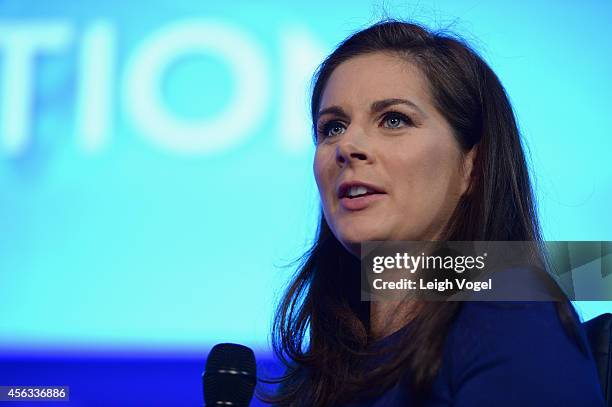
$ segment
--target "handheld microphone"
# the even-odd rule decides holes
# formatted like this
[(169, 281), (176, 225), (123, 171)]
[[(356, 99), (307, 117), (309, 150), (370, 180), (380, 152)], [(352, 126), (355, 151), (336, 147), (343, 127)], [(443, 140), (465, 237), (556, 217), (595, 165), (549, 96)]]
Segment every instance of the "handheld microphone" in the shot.
[(214, 346), (209, 353), (206, 363), (205, 371), (202, 375), (205, 406), (210, 407), (228, 406), (233, 407), (248, 407), (253, 394), (257, 379), (255, 357), (253, 351), (249, 348), (240, 344), (222, 343)]

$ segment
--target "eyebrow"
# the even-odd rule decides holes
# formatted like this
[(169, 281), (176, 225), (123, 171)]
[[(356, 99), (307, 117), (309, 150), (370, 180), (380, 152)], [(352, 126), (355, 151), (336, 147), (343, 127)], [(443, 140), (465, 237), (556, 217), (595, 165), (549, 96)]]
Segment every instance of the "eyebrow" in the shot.
[(344, 119), (348, 119), (348, 114), (339, 106), (332, 106), (327, 108), (326, 108), (319, 111), (317, 115), (317, 121), (322, 116), (328, 114), (332, 114), (340, 117)]
[[(370, 109), (372, 114), (378, 113), (391, 106), (401, 104), (406, 105), (415, 109), (421, 114), (425, 116), (424, 112), (413, 102), (407, 99), (395, 98), (390, 98), (376, 101), (371, 104)], [(320, 116), (327, 114), (333, 114), (342, 118), (348, 118), (348, 114), (339, 106), (333, 106), (320, 110), (317, 115), (317, 121)]]
[(407, 99), (395, 98), (389, 98), (391, 99), (386, 99), (374, 102), (371, 105), (371, 113), (378, 113), (390, 106), (401, 104), (406, 105), (413, 108), (423, 115), (424, 113), (415, 103)]

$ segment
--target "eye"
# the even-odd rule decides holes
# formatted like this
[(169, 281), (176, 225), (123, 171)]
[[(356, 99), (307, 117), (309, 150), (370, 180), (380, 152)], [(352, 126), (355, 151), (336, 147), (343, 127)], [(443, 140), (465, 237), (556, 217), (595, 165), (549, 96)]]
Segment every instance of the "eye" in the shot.
[(333, 137), (342, 134), (346, 129), (345, 125), (341, 122), (336, 120), (330, 120), (332, 121), (325, 122), (320, 125), (317, 130), (318, 136), (325, 138)]
[(382, 121), (382, 126), (386, 128), (394, 129), (403, 127), (405, 125), (412, 125), (410, 118), (403, 114), (398, 112), (389, 112), (384, 115)]

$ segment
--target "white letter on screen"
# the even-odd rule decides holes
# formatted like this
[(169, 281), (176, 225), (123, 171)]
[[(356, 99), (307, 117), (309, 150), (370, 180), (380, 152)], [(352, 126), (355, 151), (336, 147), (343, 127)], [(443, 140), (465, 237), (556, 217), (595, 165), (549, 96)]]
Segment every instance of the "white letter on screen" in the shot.
[(312, 34), (304, 28), (291, 26), (284, 29), (281, 34), (282, 78), (280, 113), (277, 133), (280, 137), (282, 147), (287, 151), (293, 153), (301, 153), (306, 151), (309, 146), (313, 146), (311, 121), (309, 115), (309, 86), (312, 75), (318, 65), (324, 58), (327, 52), (323, 46), (315, 41)]
[[(157, 145), (172, 152), (188, 155), (207, 154), (223, 151), (244, 141), (255, 129), (267, 107), (269, 89), (268, 70), (262, 50), (249, 36), (238, 28), (218, 21), (197, 19), (181, 21), (167, 26), (150, 37), (134, 53), (127, 66), (124, 81), (124, 104), (138, 130)], [(226, 62), (236, 83), (236, 91), (225, 110), (212, 119), (188, 120), (172, 114), (163, 104), (160, 86), (164, 73), (170, 65), (189, 54), (211, 54)]]
[(68, 44), (72, 37), (72, 28), (67, 22), (53, 21), (42, 21), (34, 23), (26, 23), (19, 21), (6, 21), (0, 21), (0, 52), (3, 57), (3, 69), (0, 88), (0, 142), (6, 154), (16, 156), (23, 152), (27, 145), (31, 127), (31, 117), (30, 113), (33, 91), (34, 59), (35, 55), (45, 52), (57, 52), (63, 50)]
[(95, 21), (84, 33), (81, 46), (78, 71), (79, 75), (77, 103), (76, 128), (77, 138), (86, 152), (96, 152), (103, 148), (110, 129), (112, 105), (112, 92), (115, 86), (115, 52), (116, 36), (114, 26), (109, 21)]

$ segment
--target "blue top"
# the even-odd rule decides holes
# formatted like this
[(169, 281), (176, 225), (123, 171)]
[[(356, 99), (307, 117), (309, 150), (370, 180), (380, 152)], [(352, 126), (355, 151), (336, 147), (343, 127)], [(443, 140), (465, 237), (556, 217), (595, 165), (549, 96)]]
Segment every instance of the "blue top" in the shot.
[[(591, 353), (586, 357), (571, 338), (567, 335), (559, 319), (554, 303), (546, 302), (517, 304), (484, 302), (467, 302), (463, 306), (449, 332), (445, 346), (441, 367), (433, 383), (431, 395), (424, 405), (428, 407), (439, 406), (471, 407), (561, 406), (602, 407), (604, 403), (594, 360)], [(406, 382), (401, 381), (379, 397), (343, 405), (347, 407), (407, 407), (416, 405)], [(411, 328), (409, 324), (399, 331), (377, 342), (375, 346), (383, 346), (397, 339), (403, 330)], [(580, 333), (586, 344), (586, 336), (581, 326)]]

